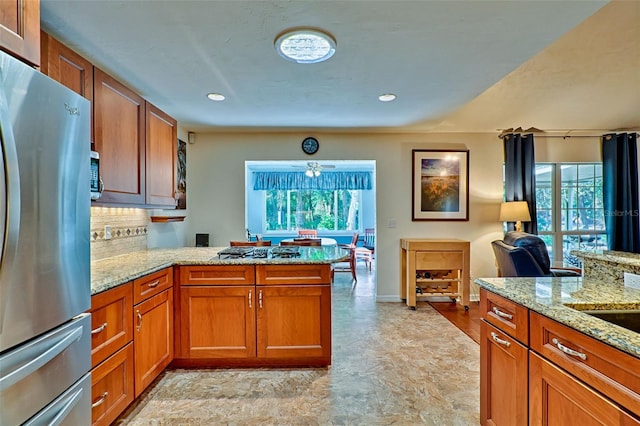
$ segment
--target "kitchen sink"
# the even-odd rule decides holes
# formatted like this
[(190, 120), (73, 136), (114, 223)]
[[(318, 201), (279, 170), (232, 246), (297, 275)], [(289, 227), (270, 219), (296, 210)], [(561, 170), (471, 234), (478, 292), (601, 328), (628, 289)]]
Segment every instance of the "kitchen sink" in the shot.
[(580, 310), (582, 312), (633, 331), (640, 333), (640, 310), (625, 309), (623, 310)]

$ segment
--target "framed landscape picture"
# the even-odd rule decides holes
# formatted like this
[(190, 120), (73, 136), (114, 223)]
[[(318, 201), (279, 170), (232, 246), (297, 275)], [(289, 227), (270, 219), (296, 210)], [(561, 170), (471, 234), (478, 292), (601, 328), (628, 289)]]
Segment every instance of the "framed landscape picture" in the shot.
[(468, 221), (468, 213), (469, 195), (468, 191), (469, 183), (469, 150), (412, 150), (412, 221), (449, 220)]

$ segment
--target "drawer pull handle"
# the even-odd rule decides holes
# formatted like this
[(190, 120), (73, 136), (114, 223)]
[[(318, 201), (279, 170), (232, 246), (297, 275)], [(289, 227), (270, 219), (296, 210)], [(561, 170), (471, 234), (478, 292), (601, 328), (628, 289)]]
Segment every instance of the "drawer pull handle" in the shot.
[(249, 290), (248, 297), (248, 301), (249, 309), (252, 309), (252, 290)]
[(262, 290), (260, 290), (259, 293), (259, 306), (261, 310), (263, 306)]
[(141, 331), (142, 323), (143, 319), (141, 314), (139, 310), (137, 310), (136, 313), (138, 321), (138, 324), (136, 328), (139, 333)]
[(149, 288), (153, 288), (157, 287), (160, 283), (160, 280), (159, 279), (155, 281), (147, 284)]
[(98, 407), (99, 405), (103, 404), (106, 399), (108, 395), (108, 392), (104, 392), (101, 396), (96, 402), (92, 403), (92, 408)]
[(569, 355), (580, 358), (580, 359), (585, 360), (587, 359), (587, 355), (569, 348), (560, 343), (557, 338), (553, 338), (551, 343), (555, 344), (558, 349), (563, 352)]
[(493, 340), (497, 343), (502, 345), (506, 347), (510, 347), (511, 343), (498, 337), (498, 336), (495, 332), (491, 332), (491, 336)]
[(505, 318), (510, 320), (513, 319), (513, 315), (500, 311), (497, 307), (493, 307), (492, 310), (496, 315), (502, 318)]
[(105, 322), (100, 326), (95, 329), (94, 328), (91, 332), (91, 335), (93, 335), (97, 334), (101, 332), (107, 327), (107, 323)]

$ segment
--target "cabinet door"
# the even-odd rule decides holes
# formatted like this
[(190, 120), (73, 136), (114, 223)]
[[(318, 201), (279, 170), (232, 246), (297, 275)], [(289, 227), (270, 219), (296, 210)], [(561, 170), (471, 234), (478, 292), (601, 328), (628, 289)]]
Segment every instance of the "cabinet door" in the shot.
[(601, 425), (639, 425), (640, 421), (597, 392), (531, 351), (530, 358), (530, 425), (578, 425), (582, 426)]
[(480, 412), (481, 424), (486, 425), (508, 426), (513, 425), (526, 425), (528, 410), (528, 349), (505, 333), (482, 320), (481, 324), (480, 355), (480, 395), (481, 399)]
[(40, 4), (39, 0), (2, 0), (0, 3), (0, 45), (2, 49), (11, 53), (19, 57), (36, 66), (40, 65)]
[(255, 357), (256, 353), (255, 314), (254, 308), (256, 302), (254, 286), (216, 286), (206, 287), (184, 286), (180, 288), (181, 311), (181, 357), (194, 359), (201, 358), (242, 358)]
[(173, 359), (173, 289), (168, 289), (135, 306), (134, 311), (136, 326), (136, 330), (134, 334), (135, 362), (135, 396), (138, 397), (144, 390), (164, 369)]
[(176, 204), (175, 192), (176, 188), (177, 131), (177, 121), (147, 101), (146, 109), (146, 203), (152, 205), (160, 205), (175, 208)]
[(99, 68), (94, 68), (94, 104), (95, 148), (100, 154), (100, 172), (103, 179), (104, 189), (100, 202), (104, 203), (145, 205), (145, 121), (144, 100), (134, 92), (103, 72)]
[[(45, 32), (41, 32), (42, 61), (41, 70), (42, 72), (90, 101), (93, 109), (93, 64)], [(93, 114), (92, 113), (91, 126), (91, 140), (94, 140)]]
[(331, 352), (331, 288), (328, 284), (321, 286), (256, 286), (258, 307), (257, 314), (258, 358), (322, 358), (326, 360), (326, 364), (330, 364)]
[(91, 316), (92, 330), (91, 334), (92, 344), (92, 366), (95, 366), (128, 343), (133, 339), (132, 309), (133, 305), (132, 284), (128, 283), (98, 294), (91, 296)]
[(119, 416), (134, 399), (134, 355), (133, 342), (129, 344), (117, 352), (93, 369), (91, 373), (92, 391), (92, 425), (96, 426), (109, 425)]

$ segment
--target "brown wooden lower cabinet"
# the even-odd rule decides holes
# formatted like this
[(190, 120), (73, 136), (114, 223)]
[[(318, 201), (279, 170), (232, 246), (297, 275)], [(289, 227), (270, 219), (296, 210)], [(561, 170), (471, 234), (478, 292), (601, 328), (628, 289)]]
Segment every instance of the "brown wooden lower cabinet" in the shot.
[(110, 424), (134, 399), (134, 388), (133, 343), (129, 343), (96, 367), (91, 371), (92, 393), (92, 424), (100, 426)]
[(254, 312), (256, 299), (254, 286), (186, 286), (181, 289), (180, 299), (182, 316), (180, 357), (193, 359), (202, 358), (241, 358), (254, 357), (256, 352), (255, 316)]
[(526, 425), (528, 414), (528, 348), (518, 342), (507, 334), (482, 320), (481, 325), (481, 356), (480, 360), (481, 370), (481, 401), (480, 410), (482, 424), (503, 426), (516, 425)]
[(480, 369), (481, 425), (640, 425), (640, 399), (639, 360), (584, 334), (495, 294), (482, 289), (480, 294), (483, 319), (481, 326)]
[(180, 266), (180, 317), (177, 321), (180, 335), (177, 340), (175, 365), (186, 366), (325, 366), (331, 364), (331, 300), (330, 265), (265, 265), (236, 267), (222, 266)]
[(530, 356), (530, 425), (569, 425), (592, 426), (601, 425), (608, 426), (639, 425), (640, 421), (599, 393), (559, 368), (532, 352)]
[(91, 297), (92, 349), (92, 366), (95, 366), (110, 356), (133, 339), (132, 315), (133, 299), (131, 282), (117, 287), (95, 295)]
[(173, 289), (168, 289), (148, 299), (134, 307), (135, 327), (134, 337), (135, 381), (135, 396), (138, 397), (146, 388), (170, 363), (173, 359), (174, 338), (173, 331)]
[(309, 358), (314, 357), (331, 359), (331, 286), (257, 286), (258, 298), (257, 321), (257, 356), (261, 358)]

